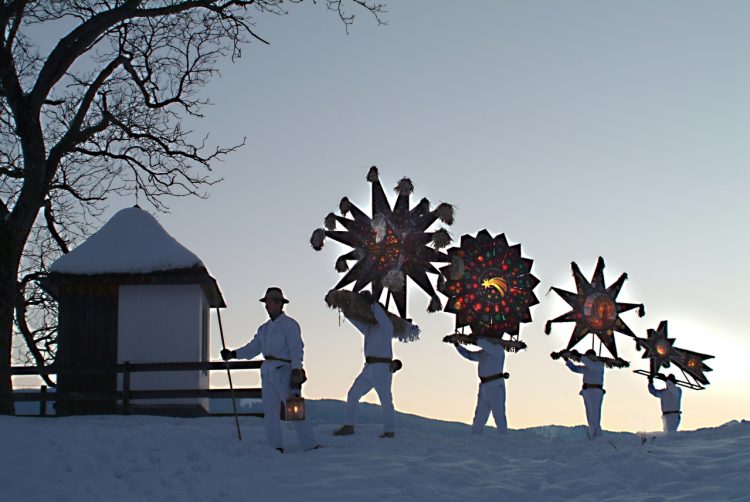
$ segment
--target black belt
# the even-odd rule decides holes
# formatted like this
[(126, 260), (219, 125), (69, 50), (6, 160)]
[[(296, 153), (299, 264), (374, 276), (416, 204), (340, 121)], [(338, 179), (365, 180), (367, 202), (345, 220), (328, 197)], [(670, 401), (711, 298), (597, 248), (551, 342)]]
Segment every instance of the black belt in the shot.
[(664, 415), (681, 414), (681, 411), (667, 411), (662, 413)]
[(509, 378), (509, 374), (507, 372), (505, 373), (500, 373), (484, 377), (480, 376), (480, 381), (482, 384), (501, 379), (505, 379)]
[(283, 362), (287, 363), (291, 363), (291, 360), (287, 359), (279, 358), (272, 355), (264, 355), (264, 359), (266, 360)]
[(583, 385), (582, 390), (591, 389), (601, 389), (603, 393), (606, 392), (603, 388), (603, 384), (595, 384), (583, 383)]
[(385, 363), (390, 364), (393, 362), (392, 359), (383, 357), (367, 356), (366, 357), (366, 362), (367, 364), (378, 363)]

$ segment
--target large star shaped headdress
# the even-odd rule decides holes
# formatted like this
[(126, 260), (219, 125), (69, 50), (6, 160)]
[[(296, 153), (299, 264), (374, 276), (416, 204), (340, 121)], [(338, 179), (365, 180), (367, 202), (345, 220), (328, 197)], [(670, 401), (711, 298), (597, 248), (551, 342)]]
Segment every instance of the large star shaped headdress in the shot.
[(642, 304), (619, 303), (616, 299), (627, 277), (624, 272), (609, 288), (605, 286), (603, 272), (605, 265), (603, 258), (599, 257), (591, 282), (585, 279), (577, 264), (574, 261), (571, 265), (576, 287), (576, 293), (569, 292), (555, 287), (551, 288), (568, 303), (572, 310), (546, 323), (545, 332), (550, 335), (552, 323), (561, 322), (575, 322), (575, 326), (566, 350), (568, 351), (590, 333), (599, 339), (613, 357), (619, 360), (614, 333), (620, 332), (635, 339), (635, 335), (620, 317), (621, 313), (637, 308), (641, 317), (646, 314)]
[[(324, 227), (314, 231), (310, 240), (312, 247), (316, 250), (322, 249), (326, 236), (354, 249), (338, 258), (335, 266), (337, 271), (346, 273), (333, 289), (341, 289), (354, 282), (352, 290), (357, 292), (369, 285), (375, 298), (379, 299), (385, 288), (389, 291), (402, 318), (407, 318), (406, 277), (411, 278), (431, 299), (428, 310), (432, 312), (440, 310), (442, 305), (426, 273), (440, 274), (431, 262), (448, 262), (448, 256), (439, 250), (450, 245), (451, 237), (445, 227), (429, 232), (429, 228), (438, 220), (448, 225), (453, 224), (454, 210), (450, 204), (442, 203), (432, 210), (426, 197), (410, 209), (410, 197), (415, 185), (407, 178), (401, 179), (396, 186), (397, 199), (392, 209), (379, 180), (377, 167), (372, 166), (366, 176), (372, 187), (372, 216), (367, 215), (346, 197), (341, 200), (339, 207), (341, 216), (331, 213), (324, 219)], [(357, 262), (349, 269), (349, 261)], [(336, 230), (338, 224), (344, 229)]]
[[(668, 368), (670, 364), (674, 364), (701, 385), (694, 386), (689, 382), (677, 382), (684, 383), (689, 387), (700, 388), (703, 384), (708, 386), (709, 382), (704, 373), (713, 370), (702, 361), (715, 357), (713, 356), (674, 347), (675, 338), (668, 338), (668, 324), (666, 320), (661, 322), (656, 330), (650, 328), (647, 332), (647, 338), (636, 338), (637, 347), (645, 349), (643, 359), (650, 359), (650, 370), (647, 374), (652, 377), (658, 375), (660, 368)], [(647, 373), (639, 371), (642, 375)]]
[(650, 359), (650, 371), (652, 375), (658, 374), (658, 369), (663, 366), (668, 368), (670, 360), (675, 354), (675, 349), (673, 346), (675, 339), (667, 337), (667, 321), (662, 321), (656, 330), (652, 329), (647, 330), (647, 339), (636, 338), (638, 348), (645, 348), (644, 359)]
[(533, 260), (522, 257), (520, 244), (510, 246), (504, 234), (493, 237), (487, 230), (481, 230), (475, 238), (468, 234), (462, 236), (460, 247), (451, 247), (448, 252), (452, 264), (441, 269), (442, 274), (438, 282), (438, 290), (449, 298), (444, 311), (456, 314), (456, 329), (470, 324), (473, 334), (501, 339), (505, 333), (513, 338), (518, 336), (520, 324), (531, 321), (530, 307), (537, 304), (538, 300), (533, 291), (540, 281), (531, 273)]

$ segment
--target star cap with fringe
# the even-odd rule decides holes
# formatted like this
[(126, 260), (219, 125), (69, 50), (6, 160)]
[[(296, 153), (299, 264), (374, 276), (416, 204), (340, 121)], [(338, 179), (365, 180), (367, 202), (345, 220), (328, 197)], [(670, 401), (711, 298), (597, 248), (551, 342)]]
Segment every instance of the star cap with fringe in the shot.
[(266, 292), (264, 297), (259, 300), (261, 302), (265, 302), (268, 300), (276, 300), (280, 301), (285, 304), (290, 302), (285, 298), (281, 289), (277, 287), (269, 287)]

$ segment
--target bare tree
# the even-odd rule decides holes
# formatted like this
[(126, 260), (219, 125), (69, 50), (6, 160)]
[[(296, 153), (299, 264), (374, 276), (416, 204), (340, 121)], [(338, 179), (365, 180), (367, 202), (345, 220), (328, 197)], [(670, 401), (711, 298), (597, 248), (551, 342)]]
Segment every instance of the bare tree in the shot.
[[(265, 42), (254, 30), (254, 23), (261, 14), (286, 14), (283, 0), (6, 0), (0, 3), (0, 265), (0, 414), (12, 413), (10, 370), (14, 330), (22, 342), (15, 352), (17, 358), (41, 366), (55, 359), (56, 305), (35, 283), (45, 274), (49, 264), (94, 229), (110, 195), (136, 192), (158, 210), (166, 209), (166, 197), (207, 196), (207, 188), (220, 180), (212, 172), (213, 162), (242, 146), (210, 147), (182, 124), (185, 116), (199, 117), (206, 102), (198, 92), (216, 73), (220, 58), (238, 59), (242, 46), (253, 40)], [(384, 5), (370, 0), (326, 0), (325, 7), (337, 14), (347, 29), (354, 19), (347, 6), (369, 13), (381, 24)], [(61, 37), (45, 56), (29, 32), (61, 32)]]

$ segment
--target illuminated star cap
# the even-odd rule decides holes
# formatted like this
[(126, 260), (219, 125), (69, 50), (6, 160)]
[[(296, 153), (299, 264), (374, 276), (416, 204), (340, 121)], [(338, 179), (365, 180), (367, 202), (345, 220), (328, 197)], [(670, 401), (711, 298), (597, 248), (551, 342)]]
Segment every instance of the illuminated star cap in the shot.
[(661, 322), (656, 330), (649, 329), (647, 338), (636, 338), (638, 348), (645, 348), (644, 359), (650, 359), (650, 372), (652, 376), (657, 374), (660, 368), (666, 368), (674, 364), (701, 385), (710, 384), (704, 373), (713, 370), (702, 361), (715, 357), (709, 355), (683, 349), (674, 346), (675, 338), (668, 338), (667, 330), (667, 320)]
[[(327, 237), (353, 249), (337, 258), (335, 265), (336, 270), (344, 275), (333, 288), (338, 290), (352, 285), (352, 291), (358, 292), (369, 286), (375, 299), (379, 300), (386, 289), (402, 318), (407, 320), (407, 278), (411, 280), (430, 297), (428, 311), (433, 312), (442, 309), (441, 301), (427, 274), (440, 275), (433, 262), (448, 262), (450, 258), (441, 250), (451, 244), (451, 234), (444, 228), (430, 229), (439, 221), (446, 225), (452, 224), (454, 217), (453, 206), (443, 203), (431, 210), (429, 200), (423, 199), (410, 209), (410, 198), (414, 191), (414, 185), (409, 178), (401, 178), (395, 186), (396, 200), (392, 207), (380, 181), (378, 169), (374, 166), (369, 169), (366, 179), (371, 184), (371, 215), (367, 214), (344, 196), (339, 205), (341, 216), (331, 213), (324, 218), (324, 226), (315, 230), (311, 236), (310, 243), (314, 250), (321, 250)], [(354, 262), (350, 269), (349, 262)]]
[(530, 307), (539, 303), (533, 291), (540, 281), (531, 273), (533, 260), (522, 256), (520, 244), (510, 245), (503, 233), (493, 237), (485, 228), (474, 237), (468, 234), (461, 237), (461, 246), (448, 249), (448, 254), (451, 258), (451, 265), (441, 268), (442, 280), (438, 282), (438, 290), (448, 298), (444, 311), (456, 315), (456, 329), (470, 324), (473, 334), (493, 338), (501, 338), (505, 334), (518, 336), (520, 324), (532, 321)]
[(675, 354), (673, 346), (675, 339), (667, 337), (667, 321), (661, 321), (656, 330), (652, 329), (648, 330), (646, 339), (638, 338), (637, 340), (639, 347), (645, 347), (644, 359), (651, 359), (650, 364), (650, 374), (655, 375), (661, 367), (669, 367), (671, 359)]
[(570, 292), (555, 287), (551, 288), (569, 304), (572, 310), (546, 323), (545, 332), (550, 335), (552, 323), (563, 322), (575, 322), (575, 326), (566, 350), (570, 350), (579, 342), (589, 334), (596, 335), (614, 358), (618, 358), (614, 333), (618, 332), (634, 338), (636, 336), (620, 317), (621, 313), (637, 308), (640, 317), (646, 314), (642, 304), (617, 303), (616, 299), (627, 277), (624, 272), (611, 286), (606, 288), (603, 273), (605, 262), (600, 256), (590, 283), (583, 275), (577, 264), (573, 262), (571, 266), (576, 286), (576, 293)]
[(715, 357), (714, 356), (677, 348), (672, 349), (675, 354), (671, 360), (677, 366), (691, 376), (698, 382), (703, 385), (707, 385), (710, 383), (704, 373), (713, 370), (702, 361)]

